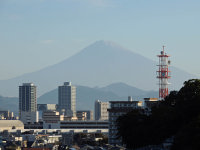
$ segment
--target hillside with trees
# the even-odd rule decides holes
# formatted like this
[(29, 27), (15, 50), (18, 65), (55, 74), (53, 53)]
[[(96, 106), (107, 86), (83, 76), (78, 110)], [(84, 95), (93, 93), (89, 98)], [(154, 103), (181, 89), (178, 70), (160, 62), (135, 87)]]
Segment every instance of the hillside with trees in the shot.
[(117, 121), (118, 127), (118, 136), (122, 139), (124, 144), (126, 144), (128, 148), (135, 149), (140, 147), (144, 147), (150, 145), (158, 145), (162, 143), (169, 138), (173, 138), (173, 144), (171, 148), (173, 150), (199, 150), (200, 148), (200, 141), (199, 143), (200, 137), (200, 79), (192, 79), (184, 82), (184, 86), (178, 91), (172, 91), (164, 100), (160, 102), (158, 106), (152, 108), (151, 115), (147, 115), (139, 110), (135, 110), (123, 116), (119, 117)]

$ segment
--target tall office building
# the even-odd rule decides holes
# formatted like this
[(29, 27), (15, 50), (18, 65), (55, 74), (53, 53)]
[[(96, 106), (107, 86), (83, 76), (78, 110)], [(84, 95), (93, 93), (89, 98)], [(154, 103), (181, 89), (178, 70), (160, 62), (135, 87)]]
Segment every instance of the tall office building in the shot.
[(36, 86), (32, 83), (23, 83), (23, 85), (21, 86), (19, 86), (19, 113), (20, 121), (21, 119), (24, 123), (31, 122), (38, 122), (38, 118), (37, 105), (36, 88)]
[(107, 102), (103, 102), (99, 100), (96, 100), (95, 103), (95, 120), (108, 120), (108, 111), (107, 110), (109, 106), (109, 103)]
[(58, 107), (61, 114), (63, 114), (63, 113), (67, 116), (71, 117), (75, 117), (76, 115), (76, 87), (71, 85), (71, 82), (64, 82), (64, 85), (58, 87)]

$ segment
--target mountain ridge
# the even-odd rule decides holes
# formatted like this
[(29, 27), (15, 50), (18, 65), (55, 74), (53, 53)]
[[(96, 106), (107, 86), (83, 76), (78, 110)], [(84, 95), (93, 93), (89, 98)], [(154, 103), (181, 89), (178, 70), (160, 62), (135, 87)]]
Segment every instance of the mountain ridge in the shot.
[[(148, 91), (142, 90), (126, 84), (124, 83), (114, 83), (112, 84), (104, 87), (98, 88), (95, 87), (93, 88), (85, 86), (76, 85), (77, 90), (77, 103), (76, 101), (77, 106), (77, 110), (86, 109), (84, 110), (90, 109), (88, 110), (94, 109), (94, 106), (95, 100), (99, 99), (100, 100), (105, 102), (112, 101), (116, 101), (120, 100), (120, 101), (124, 100), (124, 101), (128, 100), (128, 96), (132, 96), (133, 98), (133, 100), (143, 100), (143, 98), (148, 97), (148, 95), (155, 97), (159, 96), (157, 91)], [(53, 90), (46, 93), (38, 98), (38, 103), (55, 103), (55, 99), (57, 103), (58, 101), (58, 90), (57, 88)], [(110, 90), (110, 87), (114, 89)], [(136, 93), (139, 91), (140, 91), (140, 93)], [(118, 90), (121, 89), (120, 91)], [(126, 91), (128, 92), (123, 92)]]
[[(77, 110), (84, 110), (82, 109), (89, 110), (94, 110), (94, 104), (95, 100), (99, 99), (100, 100), (106, 102), (114, 100), (114, 101), (121, 100), (125, 100), (125, 102), (128, 98), (128, 96), (132, 96), (134, 101), (135, 100), (141, 100), (145, 97), (151, 96), (155, 97), (159, 94), (158, 93), (157, 91), (146, 91), (139, 89), (136, 88), (123, 83), (115, 83), (105, 87), (97, 88), (93, 88), (85, 86), (82, 86), (76, 85), (77, 89), (77, 101), (76, 99)], [(0, 96), (0, 104), (1, 102), (0, 110), (8, 110), (13, 111), (17, 116), (18, 114), (18, 105), (19, 101), (18, 97), (6, 97)], [(38, 96), (37, 103), (40, 104), (57, 104), (58, 102), (58, 90), (57, 88), (55, 89), (50, 91), (46, 93), (39, 97)], [(143, 91), (143, 95), (134, 95), (132, 94), (137, 93), (138, 90)], [(124, 94), (124, 90), (127, 91), (125, 90), (131, 91), (133, 91), (127, 94), (129, 95)], [(109, 91), (108, 87), (113, 87), (112, 91)], [(117, 91), (116, 89), (120, 88), (119, 87), (120, 85), (121, 92)], [(117, 88), (114, 87), (115, 85)]]
[[(82, 50), (76, 54), (64, 60), (59, 63), (46, 67), (38, 71), (30, 73), (7, 80), (0, 80), (0, 94), (4, 96), (14, 96), (18, 95), (18, 86), (25, 82), (33, 82), (38, 88), (38, 95), (41, 95), (51, 90), (60, 85), (66, 81), (70, 81), (74, 84), (79, 85), (86, 85), (90, 87), (99, 86), (105, 86), (117, 82), (121, 82), (125, 83), (129, 85), (133, 85), (140, 89), (149, 90), (153, 90), (158, 89), (156, 76), (157, 64), (156, 62), (145, 57), (141, 55), (116, 45), (110, 42), (101, 41), (97, 41)], [(192, 75), (177, 68), (171, 66), (172, 74), (172, 81), (171, 81), (173, 89), (179, 89), (182, 85), (184, 81), (190, 78), (195, 78), (196, 76)]]

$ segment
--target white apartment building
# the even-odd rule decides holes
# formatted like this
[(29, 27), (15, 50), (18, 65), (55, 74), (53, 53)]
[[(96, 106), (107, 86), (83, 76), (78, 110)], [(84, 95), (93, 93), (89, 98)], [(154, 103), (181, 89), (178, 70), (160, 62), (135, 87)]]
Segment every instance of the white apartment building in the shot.
[(107, 110), (109, 107), (109, 103), (107, 102), (103, 102), (99, 100), (96, 100), (95, 103), (95, 120), (108, 120), (108, 110)]

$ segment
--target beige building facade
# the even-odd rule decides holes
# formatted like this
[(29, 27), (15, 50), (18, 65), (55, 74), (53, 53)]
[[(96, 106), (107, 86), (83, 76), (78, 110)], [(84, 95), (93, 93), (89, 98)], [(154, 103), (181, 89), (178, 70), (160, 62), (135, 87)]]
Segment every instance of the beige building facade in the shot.
[(24, 125), (22, 121), (18, 120), (0, 120), (0, 131), (7, 130), (9, 131), (14, 129), (17, 130), (23, 130), (24, 129)]

